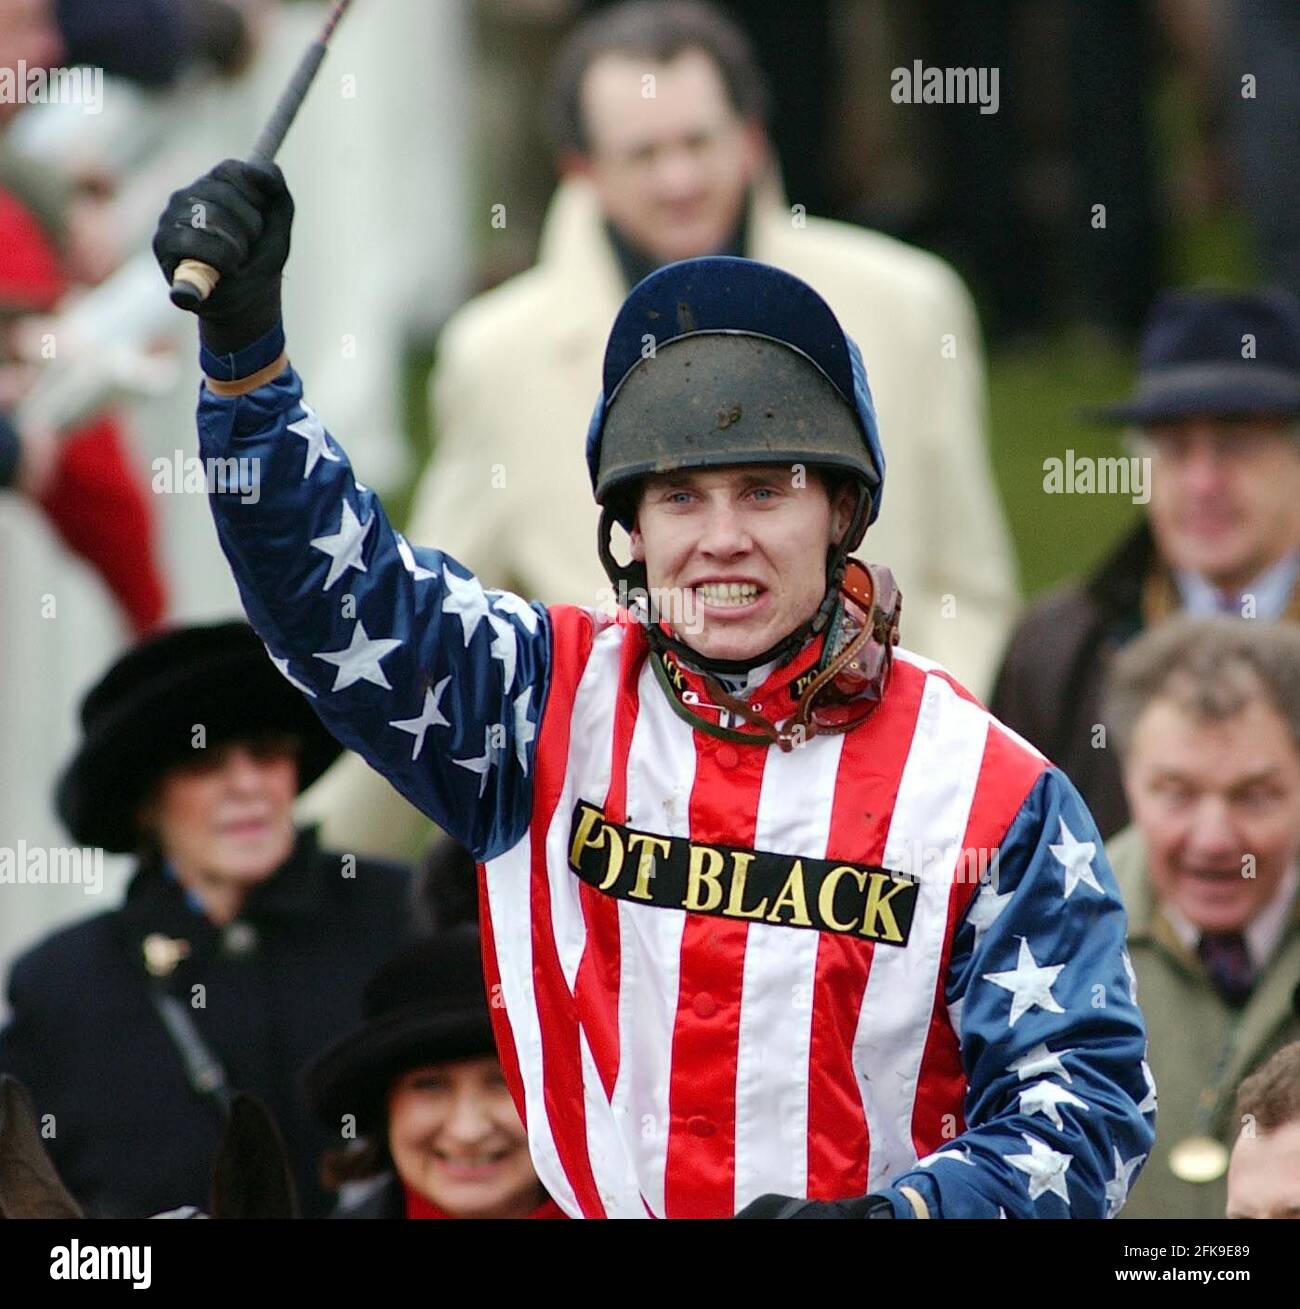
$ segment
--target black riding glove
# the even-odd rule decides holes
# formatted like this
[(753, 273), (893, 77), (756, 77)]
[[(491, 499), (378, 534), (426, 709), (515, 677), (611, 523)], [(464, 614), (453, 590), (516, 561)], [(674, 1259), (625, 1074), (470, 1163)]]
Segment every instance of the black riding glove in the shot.
[(753, 1201), (734, 1216), (738, 1219), (829, 1219), (894, 1218), (893, 1209), (889, 1200), (883, 1196), (869, 1195), (846, 1200), (823, 1202), (768, 1193)]
[(229, 354), (251, 345), (280, 321), (280, 278), (289, 253), (294, 204), (279, 166), (227, 160), (191, 184), (173, 193), (159, 220), (152, 247), (169, 285), (181, 260), (194, 258), (215, 268), (222, 276), (212, 294), (197, 307), (202, 343), (216, 354)]

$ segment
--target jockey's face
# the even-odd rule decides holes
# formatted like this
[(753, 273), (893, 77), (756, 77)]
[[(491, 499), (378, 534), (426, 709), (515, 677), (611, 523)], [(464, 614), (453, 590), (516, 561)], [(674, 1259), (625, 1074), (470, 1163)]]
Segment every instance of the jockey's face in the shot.
[(449, 1215), (459, 1218), (523, 1218), (545, 1198), (528, 1153), (526, 1133), (514, 1106), (495, 1056), (483, 1056), (422, 1066), (402, 1074), (390, 1088), (388, 1102), (388, 1143), (396, 1170), (404, 1182)]
[(564, 171), (586, 175), (595, 187), (605, 215), (631, 245), (662, 263), (720, 252), (741, 220), (746, 194), (766, 155), (762, 129), (741, 119), (731, 104), (722, 74), (706, 53), (688, 49), (667, 63), (646, 65), (646, 61), (612, 54), (595, 59), (583, 79), (582, 100), (588, 152), (563, 160)]
[(768, 465), (698, 470), (647, 477), (630, 541), (632, 557), (645, 564), (655, 617), (669, 621), (676, 635), (705, 658), (742, 661), (763, 653), (814, 615), (826, 591), (826, 552), (847, 530), (854, 503), (852, 488), (842, 488), (832, 499), (820, 478), (799, 466)]

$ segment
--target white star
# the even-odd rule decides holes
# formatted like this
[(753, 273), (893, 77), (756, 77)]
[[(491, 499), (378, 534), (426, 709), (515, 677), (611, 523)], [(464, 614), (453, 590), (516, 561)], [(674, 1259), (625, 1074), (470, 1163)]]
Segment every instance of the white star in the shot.
[(1045, 1192), (1053, 1192), (1069, 1204), (1065, 1175), (1072, 1160), (1069, 1155), (1054, 1150), (1038, 1139), (1022, 1132), (1022, 1136), (1030, 1148), (1030, 1155), (1007, 1155), (1006, 1159), (1012, 1166), (1026, 1173), (1029, 1197), (1032, 1202)]
[(452, 760), (458, 765), (480, 775), (479, 798), (483, 795), (486, 785), (488, 772), (497, 759), (499, 748), (495, 741), (504, 731), (503, 724), (487, 725), (485, 732), (485, 743), (484, 754), (476, 758)]
[(363, 572), (367, 571), (362, 555), (362, 546), (375, 521), (374, 513), (363, 526), (348, 501), (343, 499), (339, 530), (334, 534), (311, 539), (310, 545), (329, 556), (331, 561), (322, 590), (328, 591), (350, 566)]
[(500, 661), (503, 667), (503, 688), (508, 694), (514, 682), (517, 660), (517, 633), (512, 623), (489, 610), (487, 614), (489, 625), (494, 635), (489, 647), (491, 657)]
[(964, 1014), (965, 996), (949, 1004), (948, 1009), (950, 1023), (954, 1032), (960, 1033)]
[(1045, 1044), (1039, 1044), (1018, 1060), (1009, 1064), (1009, 1070), (1016, 1071), (1020, 1081), (1053, 1074), (1059, 1076), (1067, 1083), (1072, 1082), (1072, 1077), (1062, 1063), (1063, 1056), (1074, 1052), (1072, 1048), (1055, 1053), (1051, 1052)]
[(426, 687), (424, 703), (420, 715), (413, 719), (389, 721), (389, 726), (412, 734), (414, 738), (411, 757), (414, 762), (422, 750), (427, 729), (432, 726), (450, 726), (450, 721), (440, 712), (440, 701), (451, 678), (450, 674), (441, 680), (433, 690)]
[(289, 683), (307, 696), (315, 698), (316, 694), (312, 689), (294, 677), (289, 670), (289, 661), (287, 657), (281, 659), (271, 654), (268, 647), (267, 653), (271, 661)]
[(929, 1167), (938, 1161), (947, 1159), (970, 1166), (975, 1167), (975, 1161), (969, 1156), (969, 1151), (954, 1146), (930, 1155), (918, 1161), (918, 1167)]
[(341, 457), (330, 449), (329, 438), (311, 406), (304, 401), (300, 401), (305, 417), (288, 426), (287, 430), (302, 437), (307, 443), (305, 466), (303, 475), (304, 479), (311, 474), (318, 460), (323, 457), (328, 460), (338, 462)]
[(1068, 899), (1077, 885), (1083, 883), (1100, 894), (1105, 894), (1092, 869), (1092, 862), (1096, 853), (1096, 844), (1090, 841), (1084, 842), (1077, 841), (1066, 824), (1064, 818), (1060, 818), (1061, 843), (1048, 846), (1050, 851), (1064, 869), (1064, 898)]
[(527, 746), (536, 736), (536, 726), (528, 719), (528, 708), (532, 693), (532, 687), (527, 687), (513, 700), (514, 718), (514, 736), (516, 752), (522, 770), (527, 775), (528, 769)]
[(402, 644), (399, 640), (387, 639), (370, 640), (361, 621), (357, 620), (348, 648), (339, 651), (314, 653), (314, 657), (337, 666), (338, 671), (332, 691), (339, 691), (363, 679), (388, 690), (392, 689), (380, 666), (381, 660)]
[(1006, 907), (1006, 903), (1012, 898), (1012, 893), (999, 893), (999, 870), (994, 869), (989, 883), (984, 884), (967, 911), (967, 920), (975, 927), (975, 944), (978, 945), (980, 938), (994, 923)]
[(536, 611), (524, 600), (516, 594), (495, 590), (488, 590), (486, 593), (493, 608), (503, 610), (519, 619), (523, 624), (530, 635), (536, 633), (539, 621)]
[(1122, 962), (1129, 981), (1131, 1001), (1136, 1004), (1137, 994), (1137, 977), (1128, 951), (1125, 947), (1121, 953)]
[(1029, 1116), (1040, 1113), (1048, 1117), (1059, 1131), (1065, 1129), (1058, 1105), (1065, 1103), (1089, 1111), (1089, 1105), (1069, 1091), (1053, 1082), (1042, 1080), (1034, 1083), (1019, 1093), (1019, 1107), (1022, 1114)]
[(1141, 1068), (1147, 1089), (1147, 1093), (1138, 1106), (1139, 1112), (1145, 1115), (1155, 1113), (1157, 1109), (1157, 1091), (1152, 1072), (1145, 1057), (1141, 1062)]
[(1009, 1025), (1013, 1027), (1020, 1017), (1036, 1006), (1055, 1013), (1066, 1012), (1051, 994), (1051, 987), (1065, 965), (1038, 966), (1025, 938), (1021, 937), (1017, 967), (1013, 970), (984, 974), (983, 979), (1011, 992), (1013, 996), (1010, 1010)]
[(425, 568), (416, 561), (412, 548), (403, 536), (396, 534), (396, 543), (398, 552), (405, 567), (416, 581), (435, 579), (439, 576), (438, 571)]
[(463, 626), (464, 644), (468, 648), (474, 631), (480, 622), (488, 616), (488, 608), (483, 588), (476, 578), (460, 578), (449, 567), (443, 571), (447, 590), (441, 610), (445, 614), (459, 614)]
[(1140, 1167), (1146, 1156), (1140, 1155), (1126, 1161), (1123, 1160), (1117, 1148), (1113, 1148), (1115, 1176), (1105, 1184), (1104, 1195), (1107, 1202), (1106, 1218), (1111, 1219), (1117, 1216), (1127, 1198), (1133, 1173)]

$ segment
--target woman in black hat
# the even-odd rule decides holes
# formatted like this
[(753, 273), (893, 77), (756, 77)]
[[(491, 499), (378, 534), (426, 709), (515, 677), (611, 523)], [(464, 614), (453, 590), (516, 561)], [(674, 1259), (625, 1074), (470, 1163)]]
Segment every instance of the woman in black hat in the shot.
[(323, 1171), (330, 1186), (372, 1177), (383, 1179), (361, 1199), (342, 1206), (335, 1216), (351, 1218), (564, 1218), (539, 1181), (530, 1160), (526, 1133), (510, 1096), (495, 1049), (483, 979), (479, 935), (471, 924), (459, 924), (409, 946), (384, 965), (369, 982), (364, 995), (365, 1023), (318, 1057), (304, 1072), (306, 1094), (324, 1125), (352, 1142), (327, 1154)]
[(68, 1189), (96, 1216), (141, 1216), (183, 1204), (206, 1205), (210, 1161), (232, 1091), (249, 1090), (266, 1102), (282, 1127), (307, 1216), (326, 1213), (329, 1198), (316, 1186), (314, 1164), (328, 1140), (296, 1095), (295, 1075), (305, 1058), (357, 1022), (362, 982), (409, 932), (408, 870), (321, 851), (311, 830), (295, 829), (292, 802), (340, 752), (299, 691), (285, 681), (250, 626), (237, 622), (173, 630), (135, 647), (114, 664), (81, 705), (83, 740), (57, 788), (58, 813), (78, 843), (137, 856), (139, 865), (122, 906), (57, 932), (16, 961), (9, 980), (11, 1021), (0, 1034), (0, 1066), (30, 1086), (40, 1114), (53, 1114), (58, 1132), (47, 1143)]

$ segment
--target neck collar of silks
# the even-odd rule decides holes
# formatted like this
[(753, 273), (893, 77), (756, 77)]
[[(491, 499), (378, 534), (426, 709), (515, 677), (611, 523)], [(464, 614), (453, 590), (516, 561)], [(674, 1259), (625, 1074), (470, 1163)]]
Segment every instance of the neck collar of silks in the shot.
[[(815, 734), (847, 730), (868, 716), (884, 693), (902, 605), (890, 571), (849, 559), (880, 510), (885, 468), (875, 411), (860, 353), (820, 296), (797, 277), (753, 260), (716, 256), (666, 265), (638, 283), (623, 304), (607, 342), (602, 377), (603, 389), (587, 433), (587, 459), (595, 496), (601, 508), (597, 547), (607, 575), (621, 598), (649, 594), (644, 565), (617, 561), (611, 544), (614, 524), (631, 530), (641, 481), (649, 474), (678, 470), (778, 464), (849, 480), (856, 489), (855, 509), (844, 537), (827, 551), (825, 593), (813, 615), (766, 650), (739, 662), (707, 659), (633, 602), (625, 612), (644, 624), (656, 670), (675, 707), (704, 731), (793, 748)], [(777, 668), (758, 694), (742, 699), (723, 686), (769, 663)], [(788, 688), (810, 673), (786, 718), (772, 718), (772, 680)], [(679, 675), (701, 679), (688, 698), (676, 687)]]
[[(892, 667), (892, 652), (899, 639), (901, 598), (889, 568), (849, 560), (824, 631), (806, 637), (789, 658), (779, 659), (765, 677), (750, 677), (748, 686), (737, 686), (740, 664), (703, 658), (662, 623), (652, 623), (640, 602), (620, 612), (620, 621), (642, 626), (654, 675), (677, 715), (706, 734), (739, 744), (776, 745), (785, 752), (799, 747), (815, 736), (848, 732), (867, 720), (883, 700)], [(762, 665), (745, 660), (743, 667), (751, 672)]]

